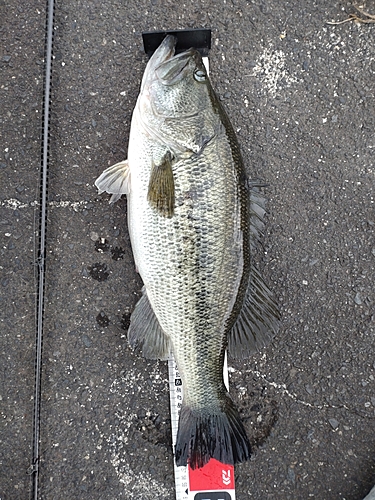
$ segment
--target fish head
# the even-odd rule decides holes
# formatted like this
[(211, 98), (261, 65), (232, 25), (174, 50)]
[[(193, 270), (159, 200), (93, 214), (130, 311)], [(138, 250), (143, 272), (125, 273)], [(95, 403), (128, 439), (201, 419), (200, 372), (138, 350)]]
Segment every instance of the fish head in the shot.
[(159, 89), (161, 94), (163, 89), (167, 94), (171, 90), (167, 87), (174, 87), (173, 91), (182, 93), (181, 88), (195, 82), (200, 83), (204, 83), (207, 79), (207, 73), (200, 54), (196, 49), (192, 48), (179, 54), (175, 54), (175, 50), (177, 38), (171, 35), (167, 35), (166, 37), (150, 59), (145, 70), (142, 82), (141, 91), (153, 89), (155, 90)]
[(192, 48), (175, 55), (176, 38), (168, 34), (151, 58), (145, 70), (142, 82), (138, 108), (143, 123), (147, 123), (148, 131), (153, 130), (155, 136), (168, 138), (171, 148), (175, 150), (198, 152), (208, 137), (213, 135), (207, 130), (201, 134), (203, 123), (209, 123), (207, 117), (213, 109), (210, 94), (212, 92), (207, 73), (200, 54), (196, 49)]

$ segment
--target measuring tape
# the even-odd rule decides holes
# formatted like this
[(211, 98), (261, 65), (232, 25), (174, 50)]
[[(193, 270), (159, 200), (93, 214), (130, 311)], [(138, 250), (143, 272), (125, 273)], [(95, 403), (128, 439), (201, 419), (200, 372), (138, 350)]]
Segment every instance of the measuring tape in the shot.
[[(234, 466), (222, 463), (217, 460), (212, 458), (203, 468), (198, 468), (193, 470), (188, 466), (177, 466), (174, 459), (174, 466), (176, 493), (176, 500), (235, 500)], [(173, 451), (175, 449), (179, 418), (183, 396), (183, 386), (176, 361), (171, 353), (168, 361), (170, 400)], [(229, 385), (227, 365), (227, 355), (225, 354), (223, 370), (224, 382), (229, 391)], [(202, 58), (208, 74), (209, 74), (209, 61), (207, 56)]]
[[(192, 470), (189, 466), (183, 466), (177, 467), (174, 460), (174, 466), (176, 493), (176, 500), (235, 500), (234, 469), (233, 465), (224, 464), (212, 458), (203, 468), (199, 468)], [(173, 355), (170, 355), (168, 362), (171, 416), (172, 436), (173, 451), (175, 448), (179, 417), (183, 396), (183, 387), (182, 380), (178, 371), (178, 367)], [(225, 384), (228, 389), (228, 380), (227, 359), (225, 355), (224, 370), (224, 378)]]

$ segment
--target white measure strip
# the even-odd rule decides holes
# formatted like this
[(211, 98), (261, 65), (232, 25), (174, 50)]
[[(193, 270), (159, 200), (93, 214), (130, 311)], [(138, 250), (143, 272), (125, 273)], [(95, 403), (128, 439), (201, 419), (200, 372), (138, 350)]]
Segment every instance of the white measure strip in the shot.
[[(218, 480), (224, 485), (229, 484), (229, 478), (233, 489), (213, 491), (209, 491), (211, 488), (202, 488), (201, 492), (197, 491), (189, 491), (189, 476), (188, 467), (185, 466), (177, 467), (174, 459), (174, 466), (176, 493), (176, 500), (235, 500), (235, 496), (233, 472), (233, 467), (227, 468), (224, 466), (217, 471), (219, 475)], [(171, 353), (168, 362), (170, 401), (173, 451), (175, 448), (179, 417), (183, 395), (183, 391), (182, 380), (178, 371), (177, 363)], [(224, 382), (229, 391), (229, 385), (227, 363), (227, 355), (225, 355), (223, 370)], [(209, 62), (208, 57), (202, 57), (208, 74), (209, 72)]]
[[(183, 396), (183, 389), (182, 380), (178, 370), (177, 364), (172, 354), (171, 353), (168, 362), (170, 401), (171, 422), (172, 430), (172, 444), (173, 450), (175, 449), (179, 418), (179, 417)], [(176, 494), (176, 500), (193, 500), (198, 493), (197, 491), (189, 492), (189, 488), (188, 467), (184, 466), (177, 467), (174, 459), (174, 467)], [(229, 382), (227, 364), (227, 355), (225, 354), (223, 369), (224, 382), (229, 391)], [(235, 490), (233, 489), (227, 491), (230, 497), (217, 497), (217, 500), (235, 500)], [(225, 482), (225, 472), (222, 471), (221, 479)], [(202, 498), (199, 500), (211, 500), (207, 495), (207, 498)]]
[[(172, 354), (171, 353), (168, 362), (168, 363), (170, 398), (171, 421), (172, 431), (172, 442), (173, 452), (175, 449), (177, 432), (178, 428), (179, 414), (180, 412), (183, 394), (182, 380), (178, 371), (177, 363), (176, 363)], [(174, 459), (175, 488), (176, 486), (176, 500), (188, 500), (188, 474), (187, 467), (177, 467)]]

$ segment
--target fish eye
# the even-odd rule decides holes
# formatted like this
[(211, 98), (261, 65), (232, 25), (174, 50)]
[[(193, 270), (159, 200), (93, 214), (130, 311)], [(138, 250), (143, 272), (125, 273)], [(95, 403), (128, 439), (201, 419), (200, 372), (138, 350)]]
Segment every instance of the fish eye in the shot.
[(199, 82), (204, 82), (206, 79), (206, 75), (205, 71), (201, 70), (202, 69), (198, 69), (194, 71), (194, 79)]

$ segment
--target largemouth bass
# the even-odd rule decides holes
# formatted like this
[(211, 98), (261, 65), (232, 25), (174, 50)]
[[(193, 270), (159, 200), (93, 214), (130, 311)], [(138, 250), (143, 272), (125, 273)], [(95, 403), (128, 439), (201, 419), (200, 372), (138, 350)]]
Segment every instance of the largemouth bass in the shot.
[(224, 463), (231, 464), (248, 460), (251, 453), (250, 444), (237, 410), (223, 383), (223, 362), (226, 347), (233, 356), (244, 357), (266, 342), (277, 329), (279, 313), (271, 294), (253, 264), (251, 255), (255, 243), (263, 229), (264, 199), (248, 181), (234, 130), (212, 87), (200, 54), (194, 49), (175, 55), (176, 38), (167, 36), (147, 64), (132, 119), (127, 160), (105, 170), (95, 183), (100, 192), (112, 193), (111, 203), (126, 193), (128, 202), (128, 223), (135, 263), (144, 283), (143, 294), (132, 313), (128, 336), (131, 346), (150, 359), (166, 359), (173, 352), (183, 381), (184, 397), (180, 414), (175, 456), (177, 466), (189, 463), (192, 468), (201, 467), (212, 457)]

